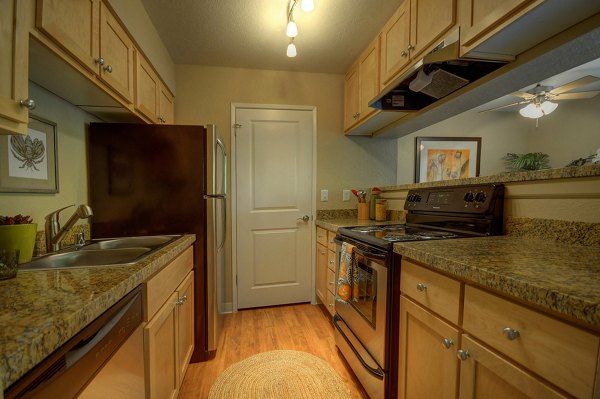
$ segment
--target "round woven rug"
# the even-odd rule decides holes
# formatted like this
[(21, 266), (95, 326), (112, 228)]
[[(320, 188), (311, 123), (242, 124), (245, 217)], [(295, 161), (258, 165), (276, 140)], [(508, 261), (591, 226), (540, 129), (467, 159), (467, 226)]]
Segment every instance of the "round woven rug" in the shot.
[(309, 353), (290, 350), (277, 350), (257, 354), (230, 366), (219, 376), (211, 388), (209, 394), (209, 399), (266, 399), (295, 398), (317, 399), (352, 398), (349, 390), (343, 381), (332, 367), (323, 360)]

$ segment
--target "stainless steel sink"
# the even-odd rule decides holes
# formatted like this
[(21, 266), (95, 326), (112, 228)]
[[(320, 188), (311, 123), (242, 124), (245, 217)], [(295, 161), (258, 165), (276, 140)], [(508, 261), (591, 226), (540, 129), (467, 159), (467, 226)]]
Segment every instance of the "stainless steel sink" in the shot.
[(140, 247), (134, 248), (108, 249), (104, 250), (100, 249), (94, 250), (77, 250), (66, 252), (56, 253), (41, 257), (32, 261), (19, 266), (19, 270), (31, 270), (52, 269), (117, 265), (124, 265), (132, 263), (153, 250), (150, 248)]
[(156, 236), (150, 236), (128, 237), (94, 240), (89, 244), (81, 248), (81, 250), (114, 249), (126, 248), (143, 247), (154, 249), (164, 245), (173, 240), (181, 236), (163, 235), (158, 235)]
[(182, 236), (180, 235), (159, 235), (155, 236), (126, 237), (94, 240), (90, 243), (78, 249), (74, 248), (68, 249), (41, 257), (19, 266), (19, 270), (40, 270), (104, 266), (122, 266), (132, 264), (149, 255), (170, 242)]

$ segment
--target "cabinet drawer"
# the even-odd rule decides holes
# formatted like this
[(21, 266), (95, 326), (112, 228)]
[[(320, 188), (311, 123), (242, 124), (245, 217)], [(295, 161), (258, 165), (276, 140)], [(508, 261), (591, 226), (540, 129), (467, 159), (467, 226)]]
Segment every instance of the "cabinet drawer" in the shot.
[(328, 253), (328, 261), (327, 265), (330, 270), (335, 272), (335, 262), (336, 252), (329, 250)]
[(329, 313), (333, 316), (335, 312), (335, 297), (333, 293), (328, 290), (326, 296), (326, 307)]
[(327, 239), (327, 230), (324, 229), (320, 227), (317, 227), (317, 241), (320, 245), (321, 244), (326, 247), (328, 246)]
[(336, 283), (336, 279), (335, 272), (332, 270), (328, 269), (327, 274), (327, 290), (333, 292), (331, 293), (335, 293), (336, 289), (335, 290)]
[(330, 250), (335, 252), (336, 248), (336, 245), (334, 240), (336, 235), (336, 233), (332, 231), (327, 231), (327, 244)]
[(401, 291), (406, 295), (458, 326), (459, 317), (460, 299), (461, 283), (450, 278), (417, 265), (406, 260), (402, 260), (401, 269)]
[(145, 321), (148, 321), (158, 310), (169, 297), (177, 288), (193, 267), (193, 249), (191, 246), (165, 267), (157, 273), (145, 283), (146, 308)]
[[(599, 337), (560, 321), (507, 300), (472, 287), (467, 286), (465, 290), (463, 326), (465, 330), (507, 356), (515, 360), (542, 377), (575, 396), (588, 398), (592, 396), (599, 345)], [(504, 333), (506, 327), (518, 331), (518, 336), (508, 337), (508, 331)]]

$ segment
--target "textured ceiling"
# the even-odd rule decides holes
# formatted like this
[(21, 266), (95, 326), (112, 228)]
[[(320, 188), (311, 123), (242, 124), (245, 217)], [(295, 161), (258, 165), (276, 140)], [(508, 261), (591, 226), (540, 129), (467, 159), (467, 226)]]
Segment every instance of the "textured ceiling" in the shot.
[(403, 0), (315, 0), (315, 10), (306, 14), (297, 6), (294, 14), (300, 34), (294, 39), (299, 54), (294, 58), (287, 58), (286, 51), (289, 40), (285, 34), (288, 0), (142, 0), (147, 11), (175, 64), (188, 64), (327, 73), (345, 73), (360, 53), (376, 35)]

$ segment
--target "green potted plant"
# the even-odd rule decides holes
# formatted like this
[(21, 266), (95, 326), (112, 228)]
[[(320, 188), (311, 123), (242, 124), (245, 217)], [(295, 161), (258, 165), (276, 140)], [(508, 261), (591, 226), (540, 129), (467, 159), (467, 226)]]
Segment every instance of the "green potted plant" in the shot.
[(0, 249), (19, 249), (19, 263), (23, 263), (31, 261), (32, 256), (35, 243), (35, 239), (37, 230), (37, 224), (33, 223), (31, 217), (19, 214), (15, 216), (0, 216)]
[(532, 171), (536, 170), (545, 169), (549, 167), (549, 155), (539, 152), (534, 153), (518, 154), (513, 153), (509, 153), (503, 158), (508, 169), (512, 171)]

